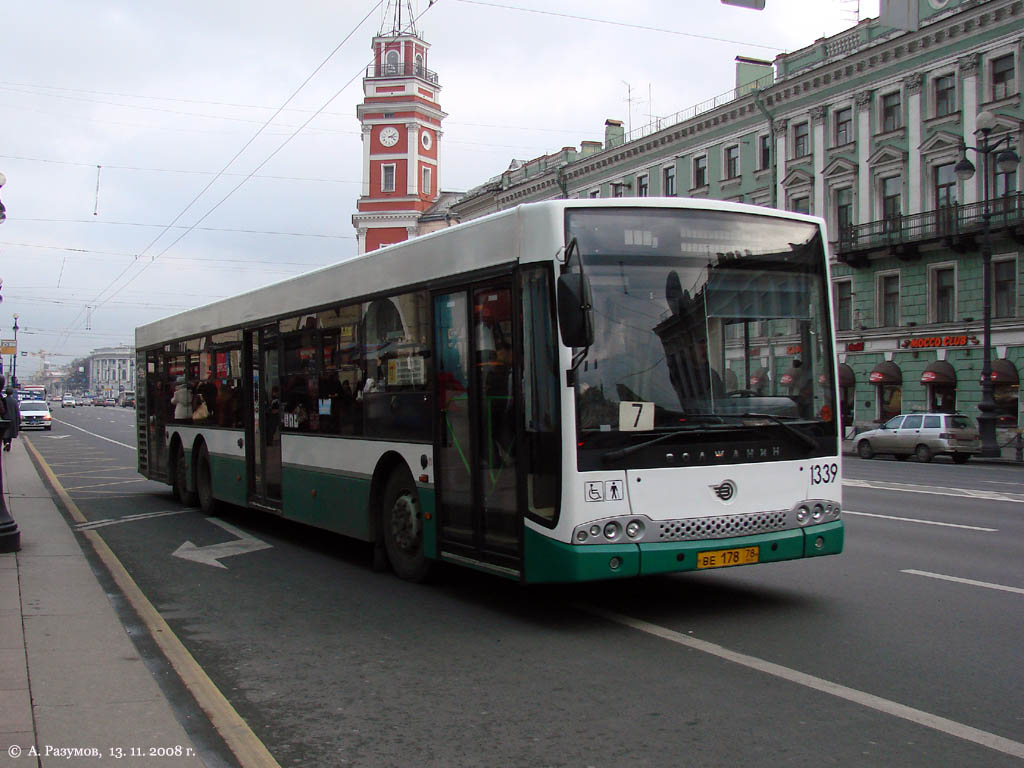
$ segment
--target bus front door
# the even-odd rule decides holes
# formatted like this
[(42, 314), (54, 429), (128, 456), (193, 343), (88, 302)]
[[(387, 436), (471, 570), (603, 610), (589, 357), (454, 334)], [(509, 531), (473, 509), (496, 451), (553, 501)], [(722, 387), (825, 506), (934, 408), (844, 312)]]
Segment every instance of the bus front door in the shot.
[(250, 332), (251, 340), (247, 343), (249, 380), (248, 385), (251, 401), (249, 405), (252, 415), (246, 455), (249, 479), (249, 501), (255, 505), (276, 510), (281, 506), (281, 451), (279, 381), (279, 336), (275, 325)]
[(507, 283), (497, 283), (434, 296), (435, 340), (439, 413), (436, 458), (440, 555), (443, 559), (486, 566), (490, 570), (519, 576), (521, 557), (521, 521), (517, 504), (516, 425), (512, 289)]

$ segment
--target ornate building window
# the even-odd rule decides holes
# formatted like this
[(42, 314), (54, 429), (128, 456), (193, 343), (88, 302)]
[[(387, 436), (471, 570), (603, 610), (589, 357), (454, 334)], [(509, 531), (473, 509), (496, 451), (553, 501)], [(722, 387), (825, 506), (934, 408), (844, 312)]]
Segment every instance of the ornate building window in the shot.
[(834, 132), (835, 145), (839, 146), (850, 143), (854, 140), (853, 133), (853, 112), (851, 107), (846, 107), (836, 110), (834, 118), (835, 134)]
[(881, 132), (888, 132), (896, 130), (902, 127), (902, 112), (901, 95), (898, 91), (888, 94), (884, 94), (881, 98)]
[(708, 186), (707, 167), (707, 155), (702, 155), (693, 159), (693, 187), (697, 188)]
[(956, 95), (955, 90), (955, 76), (952, 74), (947, 74), (935, 78), (933, 86), (934, 98), (935, 105), (934, 112), (934, 116), (943, 116), (952, 114), (957, 111)]
[(795, 125), (793, 129), (793, 158), (803, 157), (810, 154), (809, 123), (805, 121)]
[(1015, 82), (1015, 66), (1013, 53), (991, 60), (991, 77), (992, 99), (996, 100), (1005, 98), (1016, 93)]

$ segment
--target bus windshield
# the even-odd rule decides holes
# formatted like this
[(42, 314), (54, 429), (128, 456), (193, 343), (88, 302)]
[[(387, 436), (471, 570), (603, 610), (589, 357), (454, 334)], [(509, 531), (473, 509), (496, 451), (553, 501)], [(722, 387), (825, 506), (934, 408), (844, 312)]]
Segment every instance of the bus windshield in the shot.
[(834, 452), (836, 435), (833, 354), (830, 331), (826, 256), (819, 227), (809, 222), (704, 210), (605, 209), (568, 210), (567, 239), (576, 238), (593, 295), (594, 341), (576, 372), (576, 396), (581, 468), (595, 468), (612, 456), (616, 466), (661, 466), (678, 458), (684, 448), (704, 446), (702, 463), (806, 457)]

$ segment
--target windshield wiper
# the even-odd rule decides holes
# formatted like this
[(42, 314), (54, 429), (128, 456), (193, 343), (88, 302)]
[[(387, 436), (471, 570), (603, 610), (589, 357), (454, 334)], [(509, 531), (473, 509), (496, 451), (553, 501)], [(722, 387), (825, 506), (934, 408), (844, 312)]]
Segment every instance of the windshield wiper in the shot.
[(675, 429), (670, 432), (664, 433), (645, 441), (629, 446), (602, 454), (601, 459), (604, 461), (614, 461), (623, 458), (649, 446), (690, 431), (697, 429), (699, 425), (694, 425)]
[(765, 419), (781, 426), (788, 432), (796, 437), (810, 449), (818, 447), (817, 441), (813, 438), (776, 415), (769, 414), (748, 412), (734, 415), (738, 418), (758, 418)]
[[(699, 419), (716, 422), (716, 426), (721, 426), (725, 424), (727, 419), (756, 418), (768, 420), (783, 427), (786, 431), (799, 439), (809, 449), (817, 448), (818, 444), (813, 438), (777, 416), (770, 414), (748, 412), (740, 414), (716, 414), (710, 413), (686, 414), (686, 418)], [(600, 458), (604, 461), (613, 461), (621, 459), (645, 448), (681, 434), (701, 429), (706, 429), (710, 426), (706, 424), (695, 424), (679, 428), (633, 445), (604, 453)]]

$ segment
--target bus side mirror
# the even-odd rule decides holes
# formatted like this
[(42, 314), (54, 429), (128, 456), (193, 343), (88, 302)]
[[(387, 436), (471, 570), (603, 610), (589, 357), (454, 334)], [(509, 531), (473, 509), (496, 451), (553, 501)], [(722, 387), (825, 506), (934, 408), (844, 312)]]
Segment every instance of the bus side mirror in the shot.
[(558, 316), (562, 342), (569, 347), (590, 347), (594, 340), (591, 287), (585, 275), (577, 271), (561, 275), (558, 279), (557, 290)]

